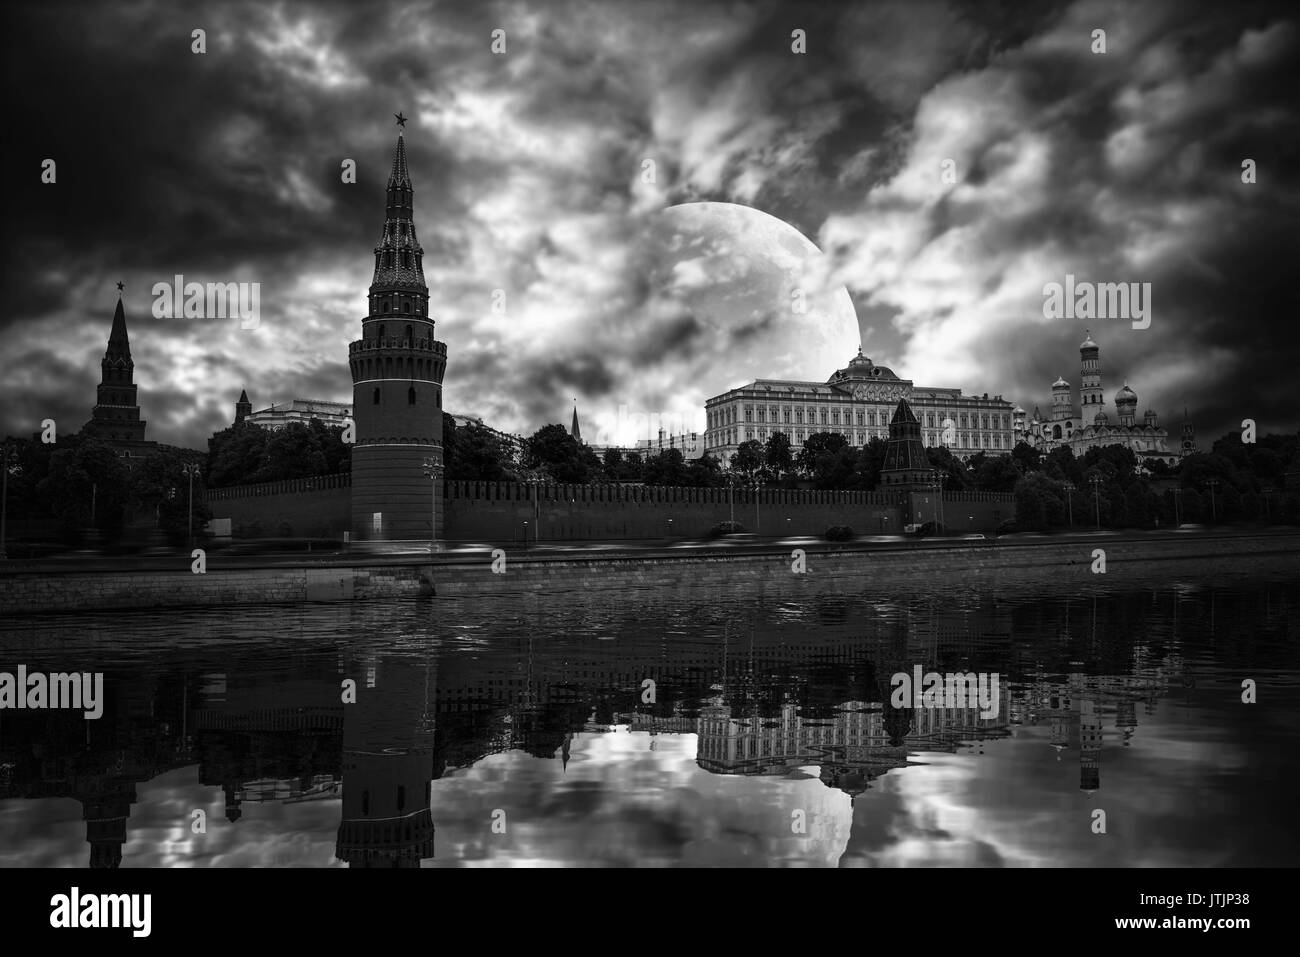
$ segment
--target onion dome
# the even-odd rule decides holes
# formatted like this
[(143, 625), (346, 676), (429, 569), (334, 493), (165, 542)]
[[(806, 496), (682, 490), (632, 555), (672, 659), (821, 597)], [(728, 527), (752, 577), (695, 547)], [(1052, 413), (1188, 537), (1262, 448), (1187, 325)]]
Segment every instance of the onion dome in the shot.
[(1116, 406), (1130, 405), (1136, 408), (1138, 398), (1136, 393), (1126, 384), (1116, 393), (1115, 400)]
[(1070, 389), (1069, 383), (1065, 381), (1062, 377), (1058, 377), (1058, 379), (1053, 383), (1052, 388), (1053, 390), (1066, 389)]
[(1094, 350), (1099, 348), (1097, 343), (1092, 338), (1090, 334), (1090, 330), (1085, 330), (1085, 340), (1080, 344), (1080, 349), (1092, 349)]

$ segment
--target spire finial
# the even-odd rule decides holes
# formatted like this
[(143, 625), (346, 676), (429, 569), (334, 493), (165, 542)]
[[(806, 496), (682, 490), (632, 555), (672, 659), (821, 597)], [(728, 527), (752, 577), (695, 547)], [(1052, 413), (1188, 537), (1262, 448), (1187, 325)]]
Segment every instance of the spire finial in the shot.
[(396, 121), (396, 125), (399, 127), (404, 128), (407, 121), (407, 118), (400, 112), (394, 114)]
[(124, 284), (122, 281), (118, 281), (116, 284), (119, 294), (119, 298), (121, 298), (124, 288)]

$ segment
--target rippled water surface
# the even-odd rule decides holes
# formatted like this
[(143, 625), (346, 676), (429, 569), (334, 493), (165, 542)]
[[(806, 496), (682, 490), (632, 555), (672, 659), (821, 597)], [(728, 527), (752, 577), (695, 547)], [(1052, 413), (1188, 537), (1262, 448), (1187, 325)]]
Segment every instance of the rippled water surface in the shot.
[[(1092, 578), (1050, 570), (1012, 578), (971, 574), (879, 590), (862, 578), (591, 591), (564, 589), (505, 597), (42, 617), (0, 624), (0, 671), (104, 671), (106, 709), (96, 722), (70, 711), (0, 711), (0, 864), (7, 866), (433, 866), (533, 864), (689, 866), (1110, 865), (1296, 865), (1299, 579), (1294, 559), (1165, 562)], [(893, 708), (890, 677), (919, 665), (926, 671), (998, 674), (997, 714), (982, 719), (975, 708)], [(1257, 704), (1242, 703), (1244, 679), (1257, 682)], [(1094, 833), (1095, 810), (1105, 811), (1105, 834)]]

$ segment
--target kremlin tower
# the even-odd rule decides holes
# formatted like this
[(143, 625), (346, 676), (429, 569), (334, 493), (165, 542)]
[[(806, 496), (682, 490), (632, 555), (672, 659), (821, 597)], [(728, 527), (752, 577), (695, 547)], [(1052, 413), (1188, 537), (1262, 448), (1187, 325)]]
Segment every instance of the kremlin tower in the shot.
[(146, 422), (141, 420), (136, 387), (133, 376), (134, 369), (119, 282), (119, 297), (113, 318), (106, 351), (101, 363), (101, 382), (97, 389), (97, 400), (92, 412), (92, 418), (83, 426), (82, 434), (100, 439), (112, 445), (118, 454), (126, 456), (149, 452), (156, 448), (156, 443), (145, 441)]
[[(349, 345), (349, 362), (354, 388), (355, 443), (351, 454), (351, 526), (355, 540), (430, 540), (441, 526), (436, 516), (441, 513), (441, 487), (430, 493), (429, 465), (438, 473), (442, 464), (442, 384), (446, 360), (446, 345), (434, 339), (435, 319), (428, 313), (428, 291), (422, 268), (422, 252), (413, 223), (413, 192), (403, 137), (400, 130), (387, 189), (386, 220), (380, 242), (375, 248), (375, 268), (368, 298), (368, 314), (362, 321), (362, 337)], [(398, 114), (399, 127), (406, 121)]]

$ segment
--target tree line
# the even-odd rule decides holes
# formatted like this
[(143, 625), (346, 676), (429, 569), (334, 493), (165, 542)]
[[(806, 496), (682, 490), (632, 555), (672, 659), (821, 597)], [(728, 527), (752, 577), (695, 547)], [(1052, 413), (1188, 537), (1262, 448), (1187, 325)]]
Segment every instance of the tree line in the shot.
[[(1187, 456), (1172, 467), (1119, 446), (1091, 449), (1079, 457), (1063, 446), (1045, 454), (1021, 442), (1008, 454), (977, 453), (962, 461), (944, 447), (926, 447), (929, 464), (949, 492), (976, 491), (1014, 494), (1016, 528), (1043, 532), (1073, 526), (1156, 527), (1180, 523), (1266, 521), (1300, 524), (1300, 434), (1263, 436), (1247, 445), (1235, 431), (1215, 441), (1209, 452)], [(351, 446), (343, 440), (343, 429), (314, 420), (273, 430), (246, 423), (215, 433), (206, 453), (160, 445), (155, 454), (123, 459), (101, 440), (74, 434), (50, 446), (33, 439), (8, 438), (8, 515), (16, 534), (40, 526), (69, 544), (81, 541), (89, 529), (111, 542), (130, 526), (151, 525), (175, 545), (184, 542), (189, 524), (189, 464), (200, 467), (194, 479), (194, 527), (200, 530), (212, 515), (203, 498), (204, 489), (334, 474), (349, 471)], [(857, 448), (840, 432), (814, 432), (796, 453), (785, 432), (741, 444), (726, 468), (711, 454), (687, 461), (680, 449), (632, 451), (610, 448), (598, 454), (558, 424), (545, 425), (515, 448), (478, 422), (460, 426), (443, 414), (444, 477), (449, 480), (494, 481), (547, 481), (578, 484), (622, 482), (691, 487), (752, 486), (872, 491), (878, 488), (888, 441), (876, 438)]]

